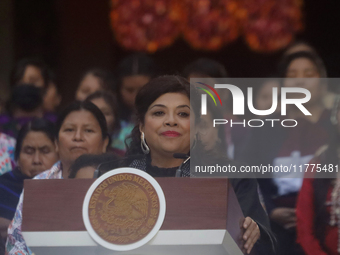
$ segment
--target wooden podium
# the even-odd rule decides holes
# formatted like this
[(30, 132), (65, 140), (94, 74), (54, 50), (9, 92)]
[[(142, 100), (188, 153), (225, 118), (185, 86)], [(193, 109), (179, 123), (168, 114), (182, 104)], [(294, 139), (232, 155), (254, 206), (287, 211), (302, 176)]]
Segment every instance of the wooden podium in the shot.
[(124, 252), (118, 252), (106, 249), (97, 244), (90, 236), (86, 230), (82, 217), (82, 206), (86, 192), (94, 181), (94, 179), (48, 180), (25, 180), (24, 190), (23, 219), (22, 230), (25, 241), (30, 248), (36, 255), (45, 254), (53, 255), (58, 254), (68, 255), (103, 254), (187, 254), (242, 255), (241, 247), (243, 243), (241, 239), (242, 231), (240, 227), (244, 219), (233, 189), (228, 184), (228, 179), (175, 178), (155, 178), (162, 188), (166, 199), (166, 212), (164, 221), (160, 230), (150, 242), (137, 249)]

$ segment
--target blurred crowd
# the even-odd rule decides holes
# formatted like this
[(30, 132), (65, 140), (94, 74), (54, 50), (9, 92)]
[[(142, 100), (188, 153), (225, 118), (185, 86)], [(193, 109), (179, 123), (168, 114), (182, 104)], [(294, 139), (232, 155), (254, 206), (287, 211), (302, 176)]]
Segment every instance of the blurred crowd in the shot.
[[(164, 149), (152, 131), (158, 132), (156, 119), (166, 115), (176, 102), (187, 102), (179, 96), (184, 93), (171, 83), (171, 78), (159, 80), (159, 66), (150, 56), (139, 53), (128, 56), (122, 60), (115, 71), (96, 69), (86, 70), (80, 80), (72, 104), (66, 107), (61, 106), (62, 96), (59, 91), (55, 73), (40, 59), (23, 59), (17, 62), (10, 75), (11, 94), (7, 102), (1, 105), (0, 126), (0, 240), (1, 254), (31, 254), (20, 233), (23, 183), (25, 179), (70, 178), (93, 178), (96, 170), (102, 163), (115, 161), (138, 154), (151, 155), (151, 159), (133, 160), (129, 165), (146, 171), (155, 176), (174, 176), (183, 159), (168, 159), (165, 151), (172, 149)], [(200, 118), (201, 131), (196, 136), (204, 150), (215, 152), (233, 161), (255, 166), (264, 165), (302, 165), (310, 163), (335, 166), (339, 164), (340, 138), (340, 117), (338, 96), (329, 90), (323, 79), (314, 79), (314, 82), (299, 84), (311, 92), (311, 98), (304, 106), (313, 115), (305, 116), (298, 108), (288, 107), (285, 119), (297, 119), (299, 124), (294, 128), (273, 127), (251, 128), (238, 125), (234, 127), (220, 125), (217, 129), (209, 125), (219, 113), (217, 108), (208, 107), (208, 113)], [(340, 254), (340, 184), (335, 171), (333, 178), (305, 178), (301, 172), (288, 176), (276, 172), (269, 178), (257, 180), (256, 193), (270, 223), (267, 228), (262, 217), (249, 213), (249, 217), (255, 221), (261, 232), (251, 231), (252, 238), (246, 238), (245, 250), (249, 252), (259, 238), (264, 238), (268, 230), (268, 239), (273, 246), (272, 254)], [(254, 89), (254, 107), (259, 110), (270, 109), (273, 101), (272, 89), (291, 85), (281, 82), (281, 78), (327, 78), (327, 71), (315, 48), (304, 42), (295, 42), (284, 52), (275, 73)], [(228, 78), (228, 73), (222, 64), (210, 59), (202, 58), (177, 71), (182, 75), (174, 76), (181, 85), (191, 78)], [(166, 124), (172, 131), (161, 132), (163, 136), (172, 137), (181, 136), (181, 152), (188, 153), (193, 146), (190, 142), (190, 136), (175, 130), (190, 113), (190, 106), (188, 113), (183, 110), (177, 114), (180, 118), (177, 123), (175, 117)], [(222, 95), (224, 118), (238, 120), (232, 113), (231, 95)], [(168, 91), (159, 95), (149, 89), (141, 90), (145, 86), (164, 86)], [(279, 108), (270, 118), (282, 119)], [(109, 165), (100, 169), (104, 171), (111, 169)]]

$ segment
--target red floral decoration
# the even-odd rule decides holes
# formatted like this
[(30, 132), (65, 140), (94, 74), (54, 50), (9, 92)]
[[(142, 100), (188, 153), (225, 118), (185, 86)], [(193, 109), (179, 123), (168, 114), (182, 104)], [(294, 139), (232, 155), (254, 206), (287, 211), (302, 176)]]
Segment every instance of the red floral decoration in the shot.
[(194, 48), (204, 50), (217, 50), (234, 40), (242, 33), (250, 48), (256, 51), (265, 52), (275, 51), (285, 47), (292, 41), (294, 34), (303, 28), (301, 7), (303, 0), (112, 0), (111, 22), (118, 42), (126, 48), (132, 50), (154, 52), (172, 44), (181, 32), (187, 42)]
[(272, 52), (286, 47), (294, 38), (294, 34), (303, 28), (301, 6), (302, 8), (302, 0), (244, 0), (240, 2), (242, 4), (238, 10), (238, 17), (240, 18), (243, 25), (245, 39), (252, 50), (263, 52)]
[(126, 48), (132, 50), (154, 52), (161, 48), (171, 45), (180, 33), (180, 28), (179, 23), (182, 15), (181, 12), (181, 8), (177, 1), (169, 0), (112, 0), (111, 22), (118, 42)]
[(197, 49), (212, 50), (218, 50), (224, 45), (236, 39), (239, 35), (239, 26), (238, 21), (233, 17), (237, 7), (236, 0), (183, 0), (184, 8), (186, 14), (183, 18), (182, 30), (184, 37), (191, 46)]

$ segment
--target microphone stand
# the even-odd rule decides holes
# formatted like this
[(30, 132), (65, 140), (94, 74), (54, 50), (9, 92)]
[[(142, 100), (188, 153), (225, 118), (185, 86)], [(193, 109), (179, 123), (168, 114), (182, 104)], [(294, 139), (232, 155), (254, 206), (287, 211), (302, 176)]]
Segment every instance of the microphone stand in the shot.
[(185, 154), (181, 153), (174, 153), (173, 156), (175, 158), (182, 159), (186, 159), (183, 162), (176, 171), (175, 177), (181, 177), (182, 175), (182, 168), (185, 163), (190, 159), (190, 155)]

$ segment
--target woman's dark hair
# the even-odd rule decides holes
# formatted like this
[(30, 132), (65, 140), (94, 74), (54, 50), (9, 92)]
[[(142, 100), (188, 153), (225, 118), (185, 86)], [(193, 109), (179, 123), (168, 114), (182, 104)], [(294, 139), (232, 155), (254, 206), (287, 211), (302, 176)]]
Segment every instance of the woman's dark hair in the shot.
[(299, 45), (304, 45), (310, 49), (308, 50), (302, 50), (304, 51), (313, 52), (311, 53), (317, 54), (317, 52), (314, 47), (315, 46), (313, 46), (309, 43), (303, 40), (295, 40), (295, 41), (288, 45), (288, 46), (284, 52), (284, 55), (289, 55), (294, 53), (289, 53), (290, 49)]
[(293, 53), (288, 55), (284, 55), (282, 59), (279, 64), (278, 71), (278, 76), (282, 78), (286, 77), (287, 70), (292, 61), (293, 61), (300, 58), (305, 58), (309, 60), (315, 64), (319, 73), (321, 78), (326, 78), (327, 76), (327, 72), (324, 64), (321, 58), (315, 53), (310, 52), (306, 51), (301, 51), (299, 52)]
[(7, 106), (8, 112), (12, 115), (14, 110), (19, 108), (20, 109), (26, 112), (31, 112), (38, 108), (38, 107), (42, 106), (43, 100), (42, 95), (42, 91), (41, 89), (36, 87), (32, 84), (20, 84), (20, 85), (12, 88), (11, 96), (9, 101), (8, 102)]
[(19, 158), (23, 142), (27, 135), (30, 131), (38, 132), (42, 132), (43, 133), (54, 143), (56, 138), (55, 127), (53, 123), (47, 120), (40, 118), (39, 119), (35, 119), (23, 125), (19, 132), (17, 139), (17, 141), (15, 151), (15, 160), (17, 161)]
[(128, 56), (122, 60), (119, 64), (118, 69), (118, 74), (117, 74), (120, 80), (119, 88), (121, 85), (121, 79), (128, 76), (140, 75), (144, 75), (149, 77), (152, 78), (157, 74), (157, 67), (153, 59), (145, 54), (146, 53), (137, 53)]
[(102, 69), (96, 68), (95, 68), (87, 71), (83, 74), (80, 80), (81, 81), (88, 75), (92, 75), (98, 79), (102, 89), (105, 91), (115, 91), (117, 86), (117, 82), (115, 78), (111, 72)]
[(25, 59), (22, 59), (18, 61), (12, 70), (10, 77), (10, 84), (11, 86), (15, 86), (19, 84), (23, 77), (27, 66), (33, 66), (38, 68), (41, 72), (41, 74), (44, 80), (44, 88), (45, 88), (49, 85), (51, 71), (50, 70), (46, 63), (42, 60), (37, 58), (29, 58)]
[(71, 113), (75, 111), (79, 111), (83, 110), (91, 112), (94, 117), (95, 117), (99, 124), (101, 129), (103, 139), (104, 139), (109, 136), (107, 128), (106, 120), (104, 115), (98, 107), (91, 102), (87, 101), (76, 101), (72, 103), (69, 106), (63, 110), (59, 116), (56, 123), (56, 135), (58, 139), (59, 137), (59, 132), (62, 125), (66, 117)]
[(184, 77), (188, 78), (190, 74), (194, 73), (213, 78), (224, 78), (228, 77), (227, 71), (226, 70), (224, 66), (220, 63), (214, 60), (206, 58), (201, 58), (191, 63), (184, 68), (183, 75)]
[(118, 103), (116, 98), (112, 93), (101, 91), (97, 91), (90, 95), (86, 98), (86, 101), (91, 101), (95, 99), (103, 99), (107, 105), (108, 104), (111, 108), (112, 112), (113, 112), (115, 121), (113, 129), (115, 133), (116, 132), (120, 130), (120, 125), (119, 118), (120, 118), (118, 110)]
[(144, 123), (145, 115), (150, 105), (158, 98), (163, 95), (167, 93), (181, 93), (185, 95), (190, 99), (196, 98), (190, 102), (196, 118), (196, 122), (199, 121), (200, 115), (200, 108), (197, 101), (196, 96), (192, 95), (190, 96), (190, 84), (185, 78), (178, 76), (173, 76), (168, 75), (164, 76), (161, 76), (153, 79), (142, 88), (137, 95), (135, 103), (136, 108), (137, 124), (132, 131), (130, 136), (126, 140), (127, 151), (126, 155), (142, 154), (143, 153), (140, 146), (140, 138), (139, 123)]
[[(78, 157), (75, 161), (70, 168), (70, 173), (69, 178), (75, 178), (75, 177), (77, 173), (81, 168), (88, 167), (93, 167), (97, 169), (101, 164), (106, 163), (112, 161), (118, 160), (120, 158), (116, 155), (111, 153), (106, 153), (104, 154), (95, 155), (91, 154), (85, 154)], [(110, 169), (105, 169), (108, 170), (112, 170)]]
[(131, 121), (131, 117), (133, 114), (133, 110), (126, 106), (122, 99), (121, 94), (121, 90), (123, 82), (123, 78), (130, 76), (143, 75), (148, 77), (153, 78), (157, 75), (158, 71), (157, 67), (153, 59), (144, 53), (136, 53), (128, 56), (122, 60), (119, 64), (117, 69), (118, 85), (116, 88), (116, 93), (120, 109), (119, 110), (121, 119), (127, 121)]

